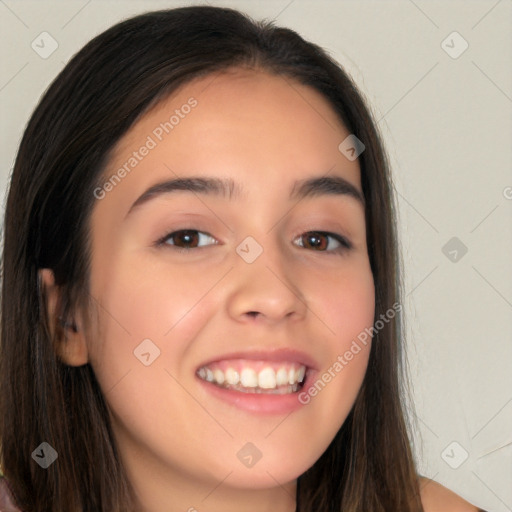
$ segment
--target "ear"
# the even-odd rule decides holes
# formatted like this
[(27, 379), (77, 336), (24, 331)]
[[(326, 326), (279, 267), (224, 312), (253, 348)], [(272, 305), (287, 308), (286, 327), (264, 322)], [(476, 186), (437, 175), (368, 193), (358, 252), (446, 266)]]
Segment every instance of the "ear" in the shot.
[(83, 326), (76, 322), (76, 318), (70, 319), (61, 318), (61, 299), (59, 286), (56, 285), (53, 270), (45, 268), (38, 271), (40, 281), (46, 301), (49, 327), (51, 336), (56, 339), (57, 349), (59, 358), (65, 363), (71, 366), (82, 366), (88, 362), (88, 351)]

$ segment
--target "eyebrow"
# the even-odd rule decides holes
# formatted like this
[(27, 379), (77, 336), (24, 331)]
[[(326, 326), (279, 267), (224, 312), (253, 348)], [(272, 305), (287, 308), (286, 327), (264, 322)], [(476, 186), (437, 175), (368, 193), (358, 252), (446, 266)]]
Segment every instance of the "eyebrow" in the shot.
[[(126, 216), (139, 206), (165, 194), (169, 194), (178, 191), (184, 191), (227, 198), (231, 200), (239, 198), (243, 193), (243, 189), (240, 184), (229, 178), (205, 177), (198, 177), (176, 178), (155, 184), (142, 193), (131, 206)], [(290, 192), (289, 198), (291, 200), (330, 195), (345, 196), (355, 199), (364, 207), (365, 200), (361, 192), (351, 183), (342, 177), (336, 176), (331, 177), (323, 176), (296, 181)]]

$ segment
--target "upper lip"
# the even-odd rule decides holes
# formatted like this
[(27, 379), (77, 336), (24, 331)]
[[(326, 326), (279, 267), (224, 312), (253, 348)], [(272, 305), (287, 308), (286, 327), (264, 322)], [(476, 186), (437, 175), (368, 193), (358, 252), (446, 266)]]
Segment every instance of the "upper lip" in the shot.
[(271, 351), (267, 350), (257, 350), (233, 352), (214, 357), (200, 364), (198, 368), (204, 367), (216, 362), (227, 360), (241, 359), (259, 361), (286, 362), (292, 362), (301, 364), (311, 369), (316, 370), (318, 366), (315, 360), (309, 355), (304, 352), (294, 349), (283, 348), (281, 349), (276, 349)]

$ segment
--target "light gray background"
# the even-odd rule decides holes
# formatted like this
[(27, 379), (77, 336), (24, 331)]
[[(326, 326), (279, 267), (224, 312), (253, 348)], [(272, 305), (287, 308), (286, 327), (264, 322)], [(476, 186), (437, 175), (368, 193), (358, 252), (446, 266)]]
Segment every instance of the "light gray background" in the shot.
[[(512, 232), (511, 225), (512, 193), (511, 156), (512, 126), (512, 4), (511, 0), (434, 2), (422, 0), (380, 1), (212, 1), (208, 4), (236, 7), (257, 18), (275, 19), (277, 24), (289, 27), (325, 48), (348, 70), (369, 100), (390, 154), (399, 206), (401, 244), (403, 251), (408, 350), (418, 426), (414, 447), (421, 474), (437, 480), (475, 504), (494, 512), (512, 511), (512, 275)], [(0, 187), (5, 190), (23, 129), (41, 94), (73, 54), (94, 36), (122, 19), (143, 11), (191, 4), (178, 1), (0, 1), (0, 48), (1, 62), (0, 95), (2, 137)], [(59, 48), (45, 60), (30, 47), (44, 30), (52, 35)], [(441, 250), (455, 236), (469, 249), (453, 263)], [(447, 37), (456, 30), (470, 46), (457, 59), (450, 56), (464, 47), (459, 36)]]

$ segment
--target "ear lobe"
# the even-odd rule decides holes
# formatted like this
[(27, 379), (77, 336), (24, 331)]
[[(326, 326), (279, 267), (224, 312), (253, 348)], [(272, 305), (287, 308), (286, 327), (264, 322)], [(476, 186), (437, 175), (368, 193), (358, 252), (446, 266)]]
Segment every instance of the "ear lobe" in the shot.
[(53, 270), (46, 268), (38, 270), (40, 284), (46, 305), (47, 318), (51, 337), (55, 340), (55, 344), (57, 348), (57, 354), (64, 363), (73, 366), (81, 366), (88, 363), (88, 351), (83, 329), (72, 320), (66, 319), (61, 316), (61, 291), (58, 285), (56, 285)]

